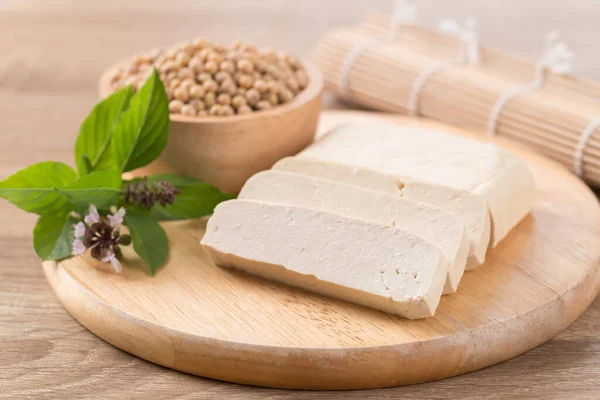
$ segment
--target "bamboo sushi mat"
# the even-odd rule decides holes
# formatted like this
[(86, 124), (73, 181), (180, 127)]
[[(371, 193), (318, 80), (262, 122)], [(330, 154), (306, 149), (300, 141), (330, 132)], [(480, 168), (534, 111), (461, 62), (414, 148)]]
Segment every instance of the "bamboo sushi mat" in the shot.
[(355, 26), (330, 32), (319, 42), (312, 60), (324, 73), (327, 88), (350, 101), (372, 109), (427, 117), (487, 134), (506, 137), (529, 146), (568, 167), (593, 186), (600, 186), (600, 83), (568, 75), (566, 66), (572, 57), (564, 43), (553, 37), (549, 37), (544, 58), (537, 62), (528, 60), (480, 45), (473, 33), (454, 22), (444, 33), (405, 23), (398, 27), (386, 15), (374, 14), (366, 17)]

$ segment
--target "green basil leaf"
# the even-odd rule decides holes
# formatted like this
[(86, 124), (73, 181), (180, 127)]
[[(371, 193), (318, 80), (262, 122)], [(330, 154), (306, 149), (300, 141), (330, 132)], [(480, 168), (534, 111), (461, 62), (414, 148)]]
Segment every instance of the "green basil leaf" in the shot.
[(167, 143), (169, 131), (169, 122), (168, 99), (163, 85), (155, 69), (152, 75), (138, 92), (131, 99), (129, 109), (122, 114), (115, 128), (112, 140), (112, 146), (118, 168), (124, 172), (146, 165), (158, 157)]
[(145, 261), (149, 268), (152, 275), (154, 275), (158, 269), (166, 263), (169, 255), (169, 246), (167, 236), (161, 226), (150, 216), (146, 213), (128, 210), (124, 223), (129, 229), (130, 234), (135, 252)]
[(87, 175), (85, 175), (61, 188), (58, 188), (57, 191), (67, 197), (78, 209), (87, 208), (90, 204), (94, 204), (97, 208), (102, 209), (115, 205), (119, 202), (122, 188), (122, 181), (120, 172), (115, 169), (105, 169), (107, 170), (95, 171)]
[(79, 165), (79, 172), (80, 176), (86, 175), (92, 172), (93, 170), (90, 159), (87, 155), (88, 154), (83, 154), (80, 159), (81, 159), (81, 165)]
[(149, 185), (157, 181), (167, 181), (173, 184), (179, 191), (172, 205), (163, 206), (157, 205), (150, 211), (150, 215), (155, 219), (161, 221), (200, 218), (211, 214), (216, 206), (221, 202), (235, 198), (235, 195), (222, 193), (215, 187), (197, 179), (181, 175), (167, 173), (153, 175), (147, 178)]
[(114, 93), (96, 105), (81, 125), (80, 132), (75, 144), (75, 158), (78, 170), (80, 175), (85, 175), (95, 170), (100, 170), (108, 168), (114, 165), (114, 158), (110, 144), (114, 129), (122, 113), (127, 109), (130, 100), (134, 92), (132, 88), (129, 86)]
[(33, 232), (33, 241), (36, 254), (43, 260), (60, 260), (72, 256), (72, 248), (74, 225), (78, 221), (67, 213), (52, 215), (44, 215), (39, 218)]
[(35, 164), (25, 169), (19, 171), (5, 180), (0, 182), (0, 197), (4, 198), (18, 207), (26, 211), (42, 215), (55, 213), (61, 211), (68, 211), (73, 208), (67, 199), (56, 190), (61, 187), (77, 179), (77, 174), (71, 167), (63, 163), (49, 161)]

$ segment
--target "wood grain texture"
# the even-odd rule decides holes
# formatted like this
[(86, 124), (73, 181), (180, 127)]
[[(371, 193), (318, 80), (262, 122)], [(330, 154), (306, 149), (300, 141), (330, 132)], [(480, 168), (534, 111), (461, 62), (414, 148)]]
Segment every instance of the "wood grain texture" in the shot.
[[(307, 87), (289, 103), (262, 112), (228, 117), (191, 117), (180, 114), (172, 114), (169, 141), (160, 158), (160, 164), (169, 166), (171, 170), (201, 179), (228, 193), (237, 193), (248, 178), (258, 172), (268, 168), (282, 158), (296, 154), (313, 141), (319, 119), (324, 81), (321, 73), (314, 65), (306, 64), (306, 71), (310, 79)], [(105, 71), (100, 79), (99, 90), (101, 98), (107, 97), (111, 92), (110, 82), (117, 68), (125, 62), (121, 61)]]
[[(284, 0), (198, 2), (194, 0), (145, 0), (90, 2), (67, 0), (3, 0), (0, 6), (0, 178), (32, 163), (49, 159), (72, 163), (72, 146), (80, 123), (97, 99), (97, 79), (110, 62), (155, 45), (167, 45), (199, 35), (206, 35), (226, 41), (242, 38), (247, 41), (286, 49), (306, 58), (320, 35), (330, 28), (354, 23), (369, 10), (387, 11), (391, 5), (391, 0), (347, 1), (342, 8), (336, 2)], [(160, 367), (129, 355), (100, 340), (76, 322), (62, 307), (47, 284), (31, 245), (31, 231), (36, 218), (0, 202), (0, 245), (3, 250), (0, 262), (0, 399), (45, 399), (68, 398), (113, 399), (127, 398), (186, 399), (210, 398), (255, 399), (321, 398), (326, 399), (373, 399), (377, 398), (434, 399), (458, 398), (465, 399), (597, 399), (600, 387), (600, 299), (579, 319), (565, 331), (545, 344), (517, 358), (480, 371), (441, 381), (399, 388), (339, 393), (300, 392), (255, 388), (204, 379)], [(449, 1), (417, 0), (421, 20), (426, 26), (435, 27), (440, 18), (451, 16), (461, 19), (469, 15), (478, 15), (482, 40), (487, 44), (533, 58), (539, 55), (540, 40), (549, 29), (559, 28), (576, 53), (575, 73), (600, 80), (600, 57), (597, 51), (599, 4), (594, 0), (574, 0), (567, 7), (563, 1), (549, 0), (486, 2), (475, 0), (453, 0)], [(327, 95), (327, 107), (346, 106)]]
[[(537, 189), (537, 200), (532, 212), (495, 249), (490, 249), (483, 266), (464, 275), (457, 293), (443, 297), (435, 316), (424, 320), (409, 320), (312, 294), (215, 266), (199, 244), (205, 228), (205, 220), (165, 224), (171, 246), (170, 261), (155, 277), (149, 276), (131, 249), (126, 249), (127, 267), (120, 276), (88, 256), (43, 264), (46, 277), (65, 308), (81, 323), (104, 340), (132, 354), (167, 367), (216, 379), (261, 386), (303, 389), (360, 389), (404, 385), (440, 379), (479, 369), (516, 356), (548, 340), (573, 322), (592, 302), (600, 289), (600, 208), (592, 190), (557, 164), (524, 150), (501, 137), (492, 142), (514, 151), (533, 171)], [(430, 121), (352, 111), (329, 111), (322, 114), (321, 132), (354, 120), (374, 120), (384, 117), (405, 126), (449, 130), (445, 125)], [(453, 127), (450, 132), (460, 136), (479, 137)]]

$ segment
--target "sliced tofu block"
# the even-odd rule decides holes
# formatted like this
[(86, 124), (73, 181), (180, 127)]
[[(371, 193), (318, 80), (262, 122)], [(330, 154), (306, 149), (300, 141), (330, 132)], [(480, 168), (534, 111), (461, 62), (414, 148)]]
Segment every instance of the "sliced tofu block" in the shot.
[(271, 170), (258, 173), (249, 179), (241, 190), (238, 198), (303, 207), (336, 214), (356, 219), (375, 222), (407, 231), (434, 245), (441, 251), (449, 265), (448, 273), (444, 290), (444, 294), (455, 293), (464, 272), (469, 251), (469, 243), (464, 226), (457, 216), (430, 205), (359, 187), (328, 180), (288, 172)]
[(462, 190), (415, 180), (411, 178), (391, 175), (372, 171), (364, 168), (358, 168), (343, 164), (300, 157), (289, 157), (281, 160), (273, 166), (273, 170), (287, 171), (349, 184), (428, 204), (454, 214), (461, 220), (465, 227), (470, 247), (466, 270), (473, 269), (484, 262), (490, 238), (490, 217), (485, 200), (480, 196), (470, 194)]
[(405, 231), (330, 213), (304, 208), (246, 200), (231, 200), (218, 205), (208, 223), (205, 235), (201, 243), (219, 266), (238, 268), (252, 274), (317, 293), (413, 319), (432, 316), (437, 308), (445, 282), (448, 266), (442, 254), (435, 246)]
[(496, 246), (520, 220), (528, 214), (532, 208), (535, 200), (535, 189), (533, 175), (526, 165), (510, 152), (496, 146), (436, 131), (402, 126), (381, 121), (380, 123), (358, 123), (341, 126), (332, 130), (303, 151), (300, 156), (328, 160), (370, 169), (377, 172), (401, 176), (407, 176), (427, 182), (452, 187), (482, 196), (487, 202), (492, 222), (492, 245)]

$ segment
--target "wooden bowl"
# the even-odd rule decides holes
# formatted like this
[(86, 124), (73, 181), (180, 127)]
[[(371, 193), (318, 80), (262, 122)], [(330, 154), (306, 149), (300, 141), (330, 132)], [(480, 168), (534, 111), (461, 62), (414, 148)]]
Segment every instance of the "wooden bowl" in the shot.
[[(168, 169), (201, 179), (216, 186), (222, 191), (230, 193), (237, 193), (249, 177), (258, 172), (270, 168), (278, 159), (296, 154), (312, 142), (317, 128), (321, 107), (321, 99), (324, 83), (322, 75), (314, 65), (306, 64), (306, 70), (309, 77), (309, 84), (300, 94), (289, 103), (264, 111), (228, 117), (191, 117), (178, 114), (170, 114), (171, 124), (169, 142), (159, 159), (160, 169)], [(100, 82), (99, 91), (102, 98), (106, 97), (111, 93), (110, 80), (120, 65), (124, 65), (128, 61), (120, 61), (103, 73)]]

